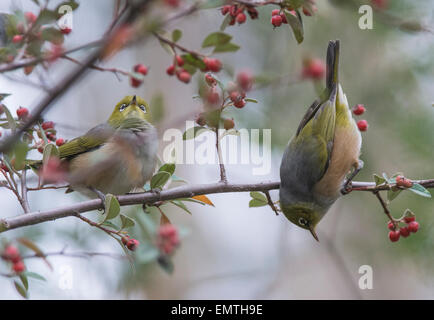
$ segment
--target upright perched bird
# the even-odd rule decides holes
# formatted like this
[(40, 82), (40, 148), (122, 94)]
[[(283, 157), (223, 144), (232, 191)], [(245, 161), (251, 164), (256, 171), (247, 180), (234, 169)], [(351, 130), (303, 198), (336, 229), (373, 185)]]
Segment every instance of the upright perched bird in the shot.
[(126, 193), (137, 187), (143, 187), (146, 181), (152, 177), (156, 162), (158, 144), (157, 131), (150, 123), (150, 113), (149, 106), (142, 98), (134, 96), (126, 96), (117, 104), (108, 121), (93, 128), (83, 135), (70, 141), (59, 147), (59, 156), (62, 162), (67, 164), (67, 180), (70, 184), (70, 189), (92, 196), (110, 193), (118, 195)]
[[(291, 222), (302, 228), (309, 230), (318, 242), (315, 227), (341, 193), (345, 193), (351, 180), (363, 166), (363, 162), (359, 158), (361, 146), (361, 136), (355, 121), (352, 117), (346, 97), (338, 80), (339, 40), (329, 42), (327, 54), (326, 88), (320, 97), (310, 106), (298, 127), (296, 134), (291, 140), (284, 153), (280, 169), (281, 184), (280, 189), (280, 203), (282, 211)], [(352, 168), (353, 171), (344, 186), (345, 176), (350, 173)]]

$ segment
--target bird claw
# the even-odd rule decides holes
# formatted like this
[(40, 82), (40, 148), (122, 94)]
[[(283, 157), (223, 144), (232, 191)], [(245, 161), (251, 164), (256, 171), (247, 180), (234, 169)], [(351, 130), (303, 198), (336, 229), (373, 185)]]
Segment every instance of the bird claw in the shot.
[(103, 211), (102, 214), (106, 213), (105, 212), (105, 204), (106, 196), (100, 191), (94, 188), (90, 188), (91, 192), (92, 190), (102, 202), (102, 207), (104, 207), (97, 210), (101, 210)]
[(341, 189), (340, 191), (342, 195), (345, 195), (351, 192), (352, 190), (352, 181), (350, 180), (348, 180)]

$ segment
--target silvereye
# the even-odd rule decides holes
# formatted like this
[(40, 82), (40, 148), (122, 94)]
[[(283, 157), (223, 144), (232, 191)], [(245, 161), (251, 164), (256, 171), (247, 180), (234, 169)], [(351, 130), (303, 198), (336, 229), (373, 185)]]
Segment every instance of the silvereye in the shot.
[(110, 193), (115, 195), (124, 194), (137, 187), (143, 187), (146, 181), (152, 177), (156, 162), (158, 145), (157, 130), (148, 122), (150, 118), (149, 107), (142, 98), (134, 96), (126, 96), (117, 104), (108, 121), (93, 128), (83, 135), (70, 141), (59, 147), (59, 156), (63, 163), (68, 163), (67, 180), (70, 184), (70, 189), (92, 196)]
[[(300, 227), (309, 230), (318, 242), (315, 230), (318, 223), (340, 195), (348, 190), (351, 180), (364, 165), (359, 159), (361, 144), (361, 135), (350, 111), (347, 99), (338, 80), (339, 40), (329, 42), (327, 54), (326, 88), (320, 97), (310, 106), (298, 127), (296, 134), (290, 141), (284, 153), (280, 169), (281, 184), (280, 189), (280, 205), (283, 212), (290, 221)], [(346, 183), (343, 182), (352, 169), (353, 170)]]

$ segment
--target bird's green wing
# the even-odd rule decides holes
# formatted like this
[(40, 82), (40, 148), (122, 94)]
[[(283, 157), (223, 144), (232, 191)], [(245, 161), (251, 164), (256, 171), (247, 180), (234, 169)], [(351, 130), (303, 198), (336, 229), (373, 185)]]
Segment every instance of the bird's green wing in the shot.
[(73, 158), (78, 155), (96, 148), (100, 147), (113, 133), (113, 129), (110, 125), (106, 124), (101, 124), (88, 131), (87, 133), (70, 141), (59, 147), (59, 157), (62, 159), (69, 159)]

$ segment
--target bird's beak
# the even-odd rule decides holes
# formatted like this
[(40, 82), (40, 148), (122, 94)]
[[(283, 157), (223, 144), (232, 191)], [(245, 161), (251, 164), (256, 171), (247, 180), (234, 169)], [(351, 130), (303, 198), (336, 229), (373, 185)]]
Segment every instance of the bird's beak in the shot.
[(136, 95), (134, 95), (132, 101), (131, 100), (130, 105), (136, 105)]
[(309, 229), (311, 233), (315, 240), (319, 242), (319, 240), (314, 227), (310, 225), (309, 224)]

